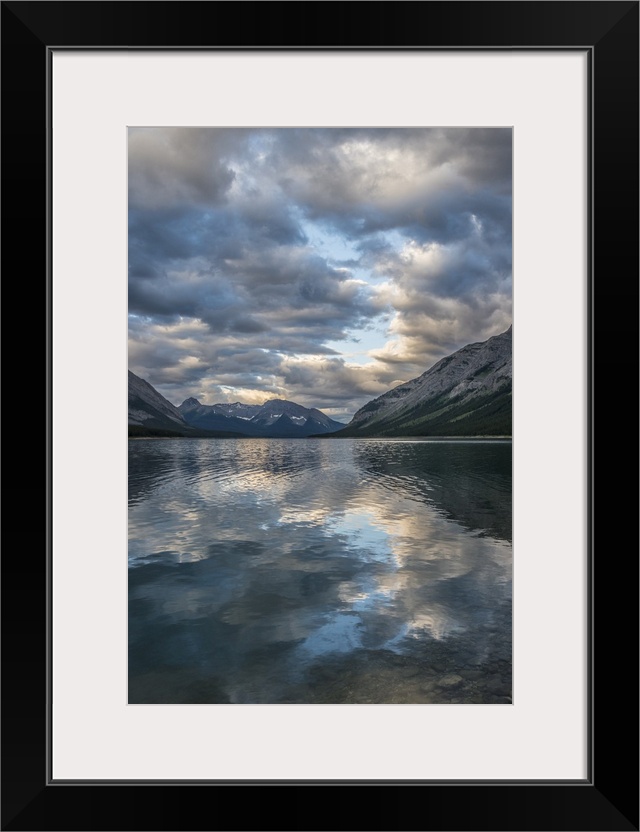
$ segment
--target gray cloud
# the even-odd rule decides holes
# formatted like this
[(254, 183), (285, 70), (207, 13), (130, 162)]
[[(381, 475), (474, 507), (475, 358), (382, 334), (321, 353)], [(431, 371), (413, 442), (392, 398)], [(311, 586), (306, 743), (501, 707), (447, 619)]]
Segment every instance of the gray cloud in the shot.
[(170, 206), (200, 204), (205, 205), (222, 200), (234, 179), (234, 172), (224, 159), (235, 141), (242, 141), (242, 134), (232, 131), (192, 128), (131, 128), (129, 132), (128, 150), (129, 172), (129, 206), (156, 210)]
[(198, 391), (204, 400), (279, 395), (347, 414), (395, 384), (423, 372), (435, 360), (470, 341), (495, 335), (511, 323), (511, 129), (277, 129), (133, 128), (129, 137), (129, 295), (131, 368), (175, 402)]

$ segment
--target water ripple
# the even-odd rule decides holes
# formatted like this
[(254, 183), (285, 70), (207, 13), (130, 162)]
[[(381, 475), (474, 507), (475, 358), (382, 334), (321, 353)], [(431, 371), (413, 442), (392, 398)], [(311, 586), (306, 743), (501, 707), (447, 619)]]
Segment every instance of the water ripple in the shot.
[(511, 444), (482, 444), (330, 440), (155, 440), (129, 442), (129, 669), (131, 702), (508, 702), (511, 689)]

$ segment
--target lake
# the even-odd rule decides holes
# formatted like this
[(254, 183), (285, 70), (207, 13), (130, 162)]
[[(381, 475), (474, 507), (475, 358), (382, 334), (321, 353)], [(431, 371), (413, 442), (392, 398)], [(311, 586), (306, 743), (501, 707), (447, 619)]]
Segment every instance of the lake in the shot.
[(129, 703), (445, 703), (510, 704), (512, 694), (512, 471), (510, 442), (343, 439), (155, 439), (129, 441)]

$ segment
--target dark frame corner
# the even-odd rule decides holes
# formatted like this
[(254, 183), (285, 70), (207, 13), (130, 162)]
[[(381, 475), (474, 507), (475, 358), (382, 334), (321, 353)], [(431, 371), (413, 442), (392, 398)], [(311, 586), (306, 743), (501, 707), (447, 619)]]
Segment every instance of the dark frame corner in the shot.
[[(26, 271), (34, 276), (41, 307), (31, 326), (39, 398), (50, 401), (50, 258), (48, 228), (49, 61), (52, 48), (323, 48), (587, 49), (590, 55), (592, 105), (590, 129), (591, 183), (589, 201), (592, 224), (590, 262), (590, 419), (591, 583), (591, 697), (590, 774), (587, 782), (483, 783), (248, 783), (240, 784), (132, 783), (53, 783), (47, 780), (48, 632), (47, 594), (50, 538), (49, 520), (29, 552), (8, 551), (3, 559), (3, 753), (2, 830), (216, 829), (235, 817), (233, 829), (337, 829), (345, 826), (336, 807), (356, 800), (360, 829), (504, 830), (638, 830), (638, 719), (637, 534), (627, 543), (626, 518), (637, 518), (636, 495), (617, 487), (619, 447), (595, 445), (595, 436), (609, 440), (630, 424), (632, 436), (637, 436), (638, 413), (625, 389), (612, 398), (614, 371), (638, 379), (638, 0), (527, 2), (425, 2), (305, 3), (263, 2), (225, 3), (225, 27), (215, 25), (219, 4), (208, 2), (16, 2), (5, 0), (2, 4), (4, 245), (5, 287)], [(48, 505), (51, 457), (45, 420), (40, 418), (29, 440), (47, 466), (46, 477), (36, 479), (30, 465), (12, 477), (12, 492), (40, 496), (32, 505)], [(12, 399), (25, 387), (22, 367), (13, 374)], [(27, 259), (21, 231), (37, 237)], [(340, 789), (338, 804), (313, 789)], [(243, 800), (239, 787), (251, 790), (253, 800)], [(630, 755), (620, 756), (620, 744), (631, 746)], [(619, 667), (620, 655), (628, 657), (628, 665)]]

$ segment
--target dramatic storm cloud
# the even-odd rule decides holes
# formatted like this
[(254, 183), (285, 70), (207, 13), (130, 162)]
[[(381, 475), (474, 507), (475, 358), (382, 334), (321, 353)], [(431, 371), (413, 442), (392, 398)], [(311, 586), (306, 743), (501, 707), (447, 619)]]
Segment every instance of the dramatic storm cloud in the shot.
[(512, 213), (511, 130), (506, 128), (344, 129), (257, 129), (131, 128), (129, 140), (129, 367), (176, 404), (193, 395), (206, 404), (225, 401), (261, 402), (278, 396), (319, 408), (344, 422), (369, 399), (424, 372), (438, 359), (464, 345), (503, 332), (511, 322), (511, 217)]

